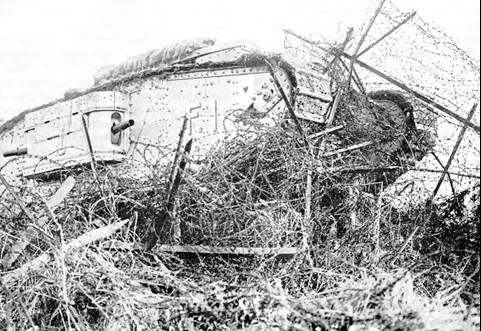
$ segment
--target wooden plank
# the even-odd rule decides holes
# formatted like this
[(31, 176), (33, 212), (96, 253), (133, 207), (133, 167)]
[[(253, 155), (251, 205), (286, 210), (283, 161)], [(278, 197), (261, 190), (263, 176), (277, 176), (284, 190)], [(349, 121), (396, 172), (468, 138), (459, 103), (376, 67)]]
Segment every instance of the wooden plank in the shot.
[(179, 135), (179, 139), (175, 154), (171, 173), (169, 179), (169, 187), (167, 191), (167, 194), (165, 199), (168, 201), (170, 199), (171, 193), (173, 189), (174, 184), (174, 180), (176, 176), (181, 157), (182, 151), (181, 151), (185, 134), (189, 120), (187, 113), (184, 118), (182, 126)]
[(391, 29), (377, 40), (367, 47), (356, 56), (359, 57), (371, 49), (376, 45), (394, 32), (400, 27), (406, 23), (413, 18), (416, 14), (416, 12), (414, 11), (406, 17), (406, 18)]
[[(292, 256), (300, 252), (300, 248), (295, 247), (273, 248), (239, 247), (219, 247), (200, 245), (159, 245), (152, 250), (154, 251), (167, 253), (188, 254), (211, 255), (270, 255), (283, 256), (287, 257)], [(144, 250), (143, 245), (132, 243), (127, 243), (119, 241), (110, 241), (102, 244), (102, 249), (125, 250)]]
[(343, 86), (340, 86), (337, 92), (330, 112), (328, 116), (327, 124), (328, 126), (332, 125), (333, 122), (336, 114), (338, 105), (344, 89)]
[(332, 127), (323, 131), (308, 136), (309, 139), (314, 139), (319, 138), (331, 133), (344, 129), (344, 125), (337, 125), (339, 126)]
[[(82, 124), (87, 146), (90, 154), (91, 162), (90, 161), (92, 171), (96, 182), (99, 183), (98, 177), (97, 166), (93, 148), (91, 140), (88, 126), (83, 113), (82, 113), (81, 118)], [(100, 188), (100, 183), (99, 186)]]
[(247, 255), (264, 256), (291, 257), (297, 254), (300, 250), (299, 248), (293, 247), (266, 248), (258, 247), (220, 247), (197, 245), (160, 245), (155, 248), (154, 251), (159, 252), (164, 252), (182, 254), (209, 255)]
[(73, 188), (75, 185), (76, 181), (74, 177), (70, 176), (61, 184), (61, 185), (54, 195), (47, 200), (47, 207), (53, 212), (62, 202), (67, 196)]
[[(349, 167), (342, 167), (326, 168), (325, 170), (330, 173), (343, 172), (360, 172), (383, 171), (394, 171), (398, 170), (409, 171), (428, 172), (435, 173), (443, 173), (445, 170), (423, 168), (419, 168), (400, 166), (373, 167), (361, 166), (353, 165)], [(477, 179), (481, 179), (481, 176), (479, 175), (466, 174), (457, 172), (447, 172), (448, 175), (454, 176), (470, 178)]]
[(267, 60), (266, 61), (267, 67), (276, 86), (283, 99), (285, 104), (288, 109), (289, 113), (295, 124), (297, 129), (299, 132), (304, 141), (305, 145), (309, 147), (310, 150), (310, 144), (308, 139), (302, 127), (291, 103), (280, 83), (275, 74), (274, 68), (272, 64)]
[[(481, 179), (481, 176), (479, 175), (468, 174), (456, 172), (445, 172), (448, 174), (452, 176), (456, 176), (470, 178), (477, 179)], [(408, 170), (423, 172), (442, 173), (446, 171), (444, 170), (435, 169), (421, 168), (408, 168)]]
[[(353, 66), (353, 80), (356, 85), (361, 93), (365, 95), (366, 95), (366, 91), (360, 80), (360, 79), (355, 68)], [(343, 60), (342, 58), (339, 58), (339, 61), (346, 72), (349, 72), (350, 68), (348, 66)]]
[(172, 219), (172, 238), (174, 243), (178, 243), (181, 239), (181, 224), (180, 219), (176, 217), (176, 211), (177, 207), (176, 202), (176, 196), (179, 188), (181, 184), (183, 174), (188, 161), (188, 157), (191, 151), (192, 147), (193, 139), (191, 138), (186, 145), (180, 161), (176, 176), (175, 177), (171, 193), (167, 202), (167, 210)]
[(180, 186), (184, 170), (187, 163), (187, 157), (191, 151), (193, 139), (189, 140), (186, 145), (183, 154), (181, 150), (189, 118), (185, 116), (179, 136), (179, 140), (174, 159), (174, 163), (169, 181), (169, 187), (166, 193), (166, 203), (165, 207), (162, 211), (161, 217), (153, 221), (153, 227), (148, 235), (148, 239), (146, 247), (146, 250), (151, 250), (156, 244), (164, 226), (169, 224), (172, 228), (172, 238), (174, 242), (179, 242), (181, 234), (180, 225), (180, 221), (175, 218), (176, 205), (175, 204), (176, 195)]
[[(127, 219), (106, 226), (86, 233), (66, 244), (63, 244), (59, 249), (65, 254), (72, 250), (86, 246), (96, 241), (106, 238), (110, 236), (127, 224), (131, 220)], [(43, 268), (47, 263), (51, 262), (54, 255), (51, 251), (47, 251), (31, 261), (23, 265), (19, 268), (7, 273), (2, 280), (7, 286), (12, 282), (22, 279), (28, 271), (37, 271)]]
[(378, 6), (368, 24), (357, 45), (351, 58), (351, 60), (347, 81), (349, 87), (350, 83), (353, 72), (355, 60), (357, 59), (357, 57), (359, 50), (368, 34), (375, 21), (381, 10), (386, 0), (381, 0)]
[[(467, 129), (467, 125), (465, 124), (461, 130), (458, 137), (454, 147), (446, 165), (443, 170), (442, 174), (432, 195), (431, 200), (434, 199), (438, 192), (442, 184), (452, 162), (460, 145), (464, 135)], [(470, 121), (474, 114), (478, 105), (479, 104), (475, 103), (472, 108), (468, 116), (467, 121)]]
[(364, 142), (359, 144), (354, 145), (341, 149), (323, 154), (324, 157), (331, 156), (342, 153), (359, 149), (370, 145), (374, 144), (373, 142), (369, 141), (368, 142)]

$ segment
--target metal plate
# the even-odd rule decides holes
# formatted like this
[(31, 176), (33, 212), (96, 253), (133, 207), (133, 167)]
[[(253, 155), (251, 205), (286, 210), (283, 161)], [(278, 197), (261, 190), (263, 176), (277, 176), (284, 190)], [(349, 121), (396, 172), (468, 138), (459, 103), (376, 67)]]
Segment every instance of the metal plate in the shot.
[[(184, 116), (189, 117), (188, 132), (189, 137), (194, 139), (193, 157), (201, 156), (218, 142), (231, 135), (236, 134), (240, 130), (249, 130), (249, 125), (241, 120), (249, 116), (250, 110), (254, 109), (257, 115), (261, 115), (260, 121), (252, 117), (252, 122), (257, 121), (260, 125), (262, 121), (271, 126), (284, 110), (284, 105), (268, 71), (265, 66), (250, 67), (222, 68), (214, 70), (203, 70), (174, 74), (163, 79), (157, 75), (144, 80), (140, 90), (131, 94), (131, 103), (130, 116), (137, 122), (131, 129), (131, 138), (135, 149), (134, 158), (146, 158), (150, 161), (157, 162), (164, 157), (171, 158), (170, 152), (177, 143)], [(282, 83), (287, 94), (291, 94), (291, 87), (285, 72), (279, 70), (278, 78)], [(263, 92), (273, 90), (272, 96), (266, 99), (262, 98)]]
[(314, 98), (319, 99), (326, 102), (332, 102), (333, 99), (331, 94), (330, 87), (330, 81), (328, 77), (321, 75), (317, 73), (303, 70), (298, 70), (295, 75), (297, 80), (298, 94), (308, 96)]

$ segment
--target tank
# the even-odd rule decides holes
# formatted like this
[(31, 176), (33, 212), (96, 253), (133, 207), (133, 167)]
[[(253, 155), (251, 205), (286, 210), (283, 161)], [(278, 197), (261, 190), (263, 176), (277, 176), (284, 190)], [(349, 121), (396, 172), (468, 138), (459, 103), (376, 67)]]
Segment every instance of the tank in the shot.
[[(250, 43), (240, 42), (217, 45), (208, 39), (180, 43), (146, 53), (119, 65), (101, 68), (95, 76), (95, 84), (89, 89), (68, 91), (62, 99), (23, 113), (0, 127), (0, 164), (3, 168), (3, 174), (14, 180), (41, 178), (67, 167), (76, 167), (90, 163), (93, 156), (98, 162), (117, 163), (128, 158), (141, 161), (154, 162), (163, 158), (166, 150), (175, 148), (184, 119), (188, 120), (186, 136), (194, 141), (192, 154), (200, 156), (217, 142), (237, 134), (239, 130), (247, 130), (251, 120), (266, 125), (276, 125), (286, 114), (286, 105), (274, 80), (278, 81), (288, 98), (292, 98), (292, 91), (296, 88), (296, 113), (299, 117), (324, 122), (331, 99), (328, 77), (309, 70), (309, 65), (291, 62), (279, 56), (264, 53)], [(119, 131), (111, 129), (124, 122)]]
[[(129, 59), (120, 65), (102, 67), (95, 76), (94, 85), (88, 88), (67, 91), (63, 98), (24, 112), (0, 127), (0, 164), (3, 175), (16, 184), (31, 179), (44, 179), (66, 168), (82, 167), (94, 161), (106, 164), (123, 162), (127, 160), (138, 161), (138, 164), (168, 162), (177, 146), (180, 132), (184, 126), (186, 141), (192, 139), (192, 158), (201, 157), (216, 144), (239, 134), (256, 134), (259, 125), (272, 126), (279, 125), (288, 118), (316, 123), (321, 129), (329, 119), (333, 99), (330, 80), (319, 67), (283, 56), (264, 52), (251, 43), (245, 41), (217, 44), (209, 38), (181, 42)], [(376, 102), (380, 103), (382, 96), (376, 94)], [(403, 114), (402, 107), (397, 113)]]

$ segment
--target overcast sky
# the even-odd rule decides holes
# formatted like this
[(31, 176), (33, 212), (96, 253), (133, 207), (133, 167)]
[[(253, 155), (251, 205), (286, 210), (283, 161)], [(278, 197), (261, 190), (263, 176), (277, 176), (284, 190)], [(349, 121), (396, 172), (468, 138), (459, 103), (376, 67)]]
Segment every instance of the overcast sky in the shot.
[[(131, 56), (186, 38), (203, 37), (213, 37), (221, 41), (240, 39), (250, 39), (268, 50), (281, 51), (283, 38), (281, 29), (288, 28), (301, 33), (331, 34), (348, 26), (358, 27), (379, 1), (365, 0), (352, 0), (318, 1), (310, 0), (272, 1), (250, 0), (235, 1), (177, 0), (164, 1), (158, 0), (88, 0), (78, 1), (56, 0), (0, 0), (0, 119), (8, 119), (23, 110), (45, 103), (62, 96), (65, 91), (71, 88), (90, 86), (93, 82), (93, 76), (98, 68), (107, 64), (116, 64)], [(403, 11), (416, 10), (423, 19), (439, 26), (473, 57), (480, 60), (480, 0), (435, 1), (431, 0), (398, 0), (394, 3)]]

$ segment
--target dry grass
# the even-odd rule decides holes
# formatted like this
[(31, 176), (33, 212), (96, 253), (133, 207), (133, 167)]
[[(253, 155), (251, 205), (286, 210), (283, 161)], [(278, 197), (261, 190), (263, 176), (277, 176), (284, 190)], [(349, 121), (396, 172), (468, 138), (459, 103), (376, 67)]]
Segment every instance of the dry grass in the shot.
[[(457, 253), (429, 251), (424, 240), (436, 235), (436, 230), (428, 220), (428, 210), (414, 211), (411, 215), (399, 214), (383, 203), (379, 194), (410, 159), (400, 140), (396, 153), (385, 153), (380, 142), (364, 150), (320, 158), (324, 152), (359, 142), (361, 138), (384, 139), (386, 135), (359, 131), (361, 127), (349, 127), (346, 135), (333, 135), (307, 148), (295, 129), (287, 123), (284, 127), (267, 129), (247, 139), (232, 139), (215, 148), (199, 163), (191, 163), (185, 171), (172, 209), (165, 208), (171, 164), (146, 165), (150, 175), (139, 180), (135, 166), (105, 167), (97, 183), (89, 170), (75, 175), (77, 184), (63, 205), (11, 269), (16, 270), (30, 261), (45, 258), (37, 267), (21, 271), (21, 277), (11, 278), (13, 270), (4, 270), (0, 315), (0, 328), (10, 330), (26, 330), (33, 324), (43, 330), (308, 330), (479, 330), (479, 287), (475, 245)], [(308, 248), (291, 259), (282, 260), (271, 257), (223, 257), (219, 256), (182, 258), (153, 250), (144, 249), (154, 222), (161, 219), (165, 222), (157, 233), (161, 242), (171, 242), (176, 221), (180, 219), (181, 243), (226, 246), (283, 247), (294, 246)], [(29, 222), (4, 192), (1, 241), (2, 253), (6, 253)], [(49, 184), (22, 192), (33, 212), (39, 213), (45, 206), (36, 191), (57, 189)], [(430, 208), (430, 215), (436, 214), (451, 225), (450, 231), (463, 225), (474, 226), (466, 220), (480, 214), (450, 217)], [(101, 235), (74, 247), (72, 243), (83, 234)], [(105, 229), (123, 219), (130, 220), (113, 234)], [(314, 125), (303, 123), (307, 136), (320, 130)], [(310, 218), (306, 218), (306, 193), (310, 189)], [(440, 240), (439, 247), (449, 249), (456, 245), (455, 239), (452, 243)], [(349, 108), (344, 105), (345, 114), (338, 120), (349, 119)], [(351, 100), (345, 104), (362, 104), (363, 100)], [(422, 227), (410, 238), (410, 234), (416, 226)], [(309, 172), (312, 176), (311, 185), (306, 185)], [(394, 164), (396, 171), (385, 170)]]

